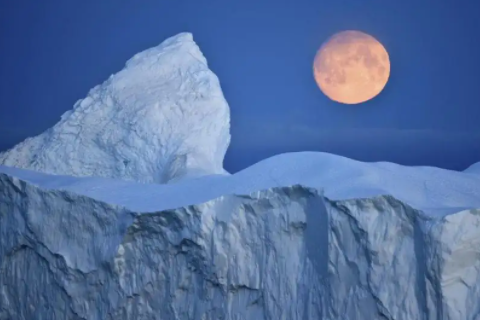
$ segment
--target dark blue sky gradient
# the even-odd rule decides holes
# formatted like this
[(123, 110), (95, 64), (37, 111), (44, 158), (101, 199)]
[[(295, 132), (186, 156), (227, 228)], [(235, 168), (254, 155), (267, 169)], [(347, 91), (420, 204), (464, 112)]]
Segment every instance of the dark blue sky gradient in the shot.
[[(90, 88), (100, 83), (122, 68), (126, 60), (136, 53), (160, 43), (166, 38), (183, 31), (191, 31), (213, 70), (219, 77), (232, 114), (232, 143), (226, 159), (227, 170), (236, 171), (264, 158), (282, 152), (306, 150), (327, 151), (366, 161), (391, 161), (409, 165), (432, 165), (461, 170), (480, 159), (480, 0), (409, 0), (397, 1), (375, 0), (218, 1), (104, 0), (77, 1), (53, 0), (44, 1), (0, 0), (0, 150), (5, 150), (29, 136), (39, 134), (56, 123), (63, 112), (71, 108), (76, 100), (84, 97)], [(334, 33), (346, 29), (358, 29), (373, 35), (385, 45), (390, 55), (392, 70), (390, 81), (382, 94), (365, 104), (353, 106), (341, 105), (327, 99), (316, 86), (312, 74), (312, 62), (317, 49), (325, 39)]]

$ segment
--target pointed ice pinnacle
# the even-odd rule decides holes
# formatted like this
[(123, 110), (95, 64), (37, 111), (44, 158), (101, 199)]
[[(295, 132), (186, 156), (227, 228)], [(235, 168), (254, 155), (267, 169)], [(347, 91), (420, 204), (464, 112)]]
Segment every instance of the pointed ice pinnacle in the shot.
[(27, 139), (10, 150), (0, 155), (0, 164), (56, 174), (79, 176), (97, 176), (145, 182), (165, 183), (187, 177), (224, 173), (223, 160), (230, 141), (229, 125), (229, 107), (224, 97), (217, 77), (209, 69), (205, 58), (189, 33), (182, 33), (168, 39), (158, 46), (137, 54), (127, 62), (124, 69), (90, 91), (86, 98), (77, 102), (72, 110), (65, 113), (54, 127), (35, 137)]

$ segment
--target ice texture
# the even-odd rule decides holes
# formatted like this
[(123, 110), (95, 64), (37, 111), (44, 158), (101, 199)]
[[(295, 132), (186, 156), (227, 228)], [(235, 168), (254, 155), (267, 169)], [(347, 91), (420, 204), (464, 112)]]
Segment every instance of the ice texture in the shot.
[(50, 173), (77, 176), (98, 176), (146, 182), (165, 183), (174, 180), (208, 174), (224, 174), (223, 159), (230, 141), (230, 122), (228, 105), (224, 97), (217, 77), (209, 69), (205, 58), (189, 33), (182, 33), (166, 40), (158, 46), (137, 54), (127, 62), (125, 68), (89, 92), (86, 98), (78, 101), (72, 110), (66, 112), (54, 127), (35, 137), (28, 139), (0, 155), (0, 164)]
[[(259, 176), (256, 181), (236, 180), (237, 175), (200, 178), (170, 185), (146, 184), (108, 179), (55, 176), (14, 168), (0, 167), (0, 288), (0, 319), (259, 319), (436, 319), (478, 319), (480, 312), (480, 210), (472, 208), (441, 214), (427, 214), (388, 194), (355, 199), (355, 190), (349, 194), (350, 198), (330, 198), (323, 195), (321, 190), (304, 185), (264, 188), (269, 185), (284, 184), (286, 176)], [(216, 194), (209, 189), (225, 191), (224, 195), (199, 203), (187, 205), (188, 194), (193, 201)], [(464, 206), (477, 206), (465, 201)], [(325, 183), (326, 195), (330, 184)]]
[(386, 162), (366, 163), (326, 153), (306, 152), (283, 154), (267, 159), (233, 175), (226, 174), (221, 165), (229, 140), (229, 111), (216, 78), (189, 34), (181, 34), (132, 58), (123, 70), (95, 89), (54, 127), (41, 135), (27, 140), (0, 156), (0, 320), (126, 319), (195, 320), (413, 320), (480, 320), (480, 176), (477, 164), (462, 172), (430, 167), (408, 167)]

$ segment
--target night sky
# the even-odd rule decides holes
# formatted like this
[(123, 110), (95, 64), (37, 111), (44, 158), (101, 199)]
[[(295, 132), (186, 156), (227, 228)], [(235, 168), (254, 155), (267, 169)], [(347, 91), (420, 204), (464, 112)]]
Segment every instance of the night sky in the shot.
[[(267, 157), (284, 152), (308, 150), (325, 151), (364, 161), (390, 161), (408, 165), (428, 165), (461, 170), (480, 159), (480, 0), (408, 0), (398, 1), (376, 0), (298, 0), (188, 1), (134, 0), (47, 1), (0, 0), (0, 151), (5, 150), (26, 138), (40, 133), (54, 125), (65, 111), (72, 108), (75, 101), (86, 96), (88, 90), (107, 79), (110, 74), (120, 71), (127, 60), (136, 53), (157, 45), (167, 38), (181, 32), (191, 32), (209, 62), (209, 66), (218, 76), (231, 109), (232, 141), (225, 163), (227, 170), (237, 171)], [(370, 34), (383, 43), (389, 53), (392, 66), (390, 80), (383, 92), (373, 100), (359, 105), (344, 105), (331, 101), (323, 95), (314, 82), (312, 70), (313, 59), (322, 42), (334, 33), (347, 29), (357, 29)]]

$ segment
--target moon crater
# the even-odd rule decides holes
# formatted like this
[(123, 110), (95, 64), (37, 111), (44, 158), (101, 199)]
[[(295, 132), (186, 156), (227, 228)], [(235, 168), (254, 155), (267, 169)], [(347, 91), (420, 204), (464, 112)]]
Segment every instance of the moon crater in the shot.
[(320, 48), (315, 56), (314, 65), (314, 76), (317, 83), (323, 93), (333, 100), (339, 102), (347, 104), (357, 104), (370, 100), (379, 94), (383, 89), (388, 81), (390, 73), (390, 63), (388, 53), (381, 43), (371, 36), (359, 31), (344, 31), (334, 35), (325, 42)]

